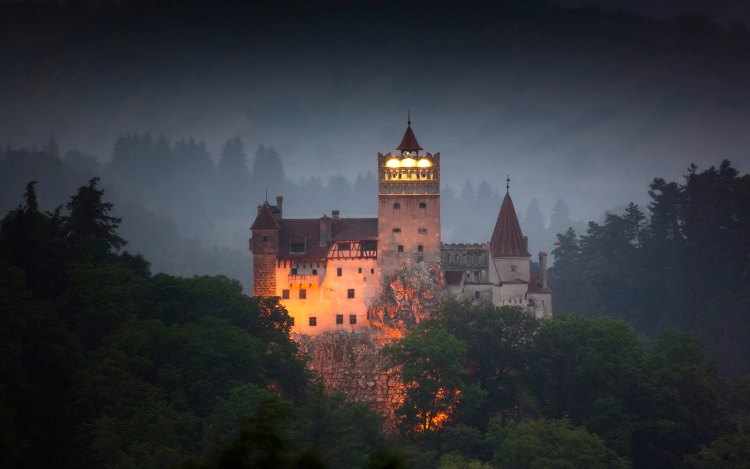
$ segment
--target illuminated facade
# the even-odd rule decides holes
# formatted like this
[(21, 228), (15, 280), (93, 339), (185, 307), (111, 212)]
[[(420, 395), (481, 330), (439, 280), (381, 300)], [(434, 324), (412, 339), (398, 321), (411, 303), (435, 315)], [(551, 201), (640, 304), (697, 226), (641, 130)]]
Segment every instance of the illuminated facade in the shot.
[(253, 255), (253, 294), (259, 296), (277, 296), (294, 319), (294, 331), (301, 334), (315, 335), (326, 331), (356, 331), (369, 327), (368, 307), (380, 292), (383, 277), (405, 265), (424, 263), (441, 265), (449, 293), (473, 301), (488, 301), (498, 305), (514, 305), (524, 307), (537, 317), (549, 317), (551, 313), (551, 296), (545, 277), (546, 255), (540, 252), (541, 271), (537, 274), (532, 273), (526, 238), (522, 235), (510, 196), (506, 193), (490, 243), (477, 245), (442, 244), (440, 236), (440, 153), (423, 152), (409, 123), (400, 144), (395, 151), (377, 155), (378, 173), (378, 218), (342, 218), (336, 209), (328, 216), (311, 219), (283, 218), (283, 198), (279, 195), (274, 206), (266, 202), (260, 206), (251, 229), (250, 249)]

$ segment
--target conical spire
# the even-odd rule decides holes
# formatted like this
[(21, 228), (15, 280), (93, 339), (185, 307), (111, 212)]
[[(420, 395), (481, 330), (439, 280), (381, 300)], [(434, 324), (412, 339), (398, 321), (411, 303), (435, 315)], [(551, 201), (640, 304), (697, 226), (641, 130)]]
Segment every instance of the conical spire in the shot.
[(397, 148), (397, 150), (402, 151), (415, 151), (422, 150), (422, 148), (418, 143), (414, 133), (411, 127), (410, 112), (407, 122), (407, 128), (402, 138), (401, 142)]
[(520, 226), (512, 200), (508, 192), (506, 192), (500, 210), (490, 243), (490, 246), (493, 257), (529, 257), (526, 242), (522, 233)]

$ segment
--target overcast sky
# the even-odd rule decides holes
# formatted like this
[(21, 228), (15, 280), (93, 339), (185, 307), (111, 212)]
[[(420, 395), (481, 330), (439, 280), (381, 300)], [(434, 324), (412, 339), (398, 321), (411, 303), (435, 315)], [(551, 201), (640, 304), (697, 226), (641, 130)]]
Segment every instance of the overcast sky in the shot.
[[(747, 19), (747, 2), (719, 1), (706, 5), (622, 1), (631, 12), (649, 14), (649, 20), (604, 13), (568, 12), (524, 2), (488, 9), (431, 6), (348, 8), (346, 4), (269, 9), (233, 7), (156, 11), (128, 2), (119, 10), (52, 13), (43, 7), (33, 21), (17, 21), (17, 7), (7, 14), (0, 81), (0, 143), (25, 146), (55, 136), (65, 148), (78, 148), (108, 160), (116, 136), (132, 131), (149, 131), (175, 138), (190, 136), (205, 140), (216, 155), (225, 139), (240, 135), (251, 149), (262, 143), (277, 147), (291, 176), (353, 174), (375, 170), (375, 153), (393, 150), (403, 133), (408, 108), (420, 143), (429, 151), (442, 153), (443, 182), (459, 189), (465, 179), (489, 181), (499, 189), (509, 173), (515, 198), (522, 207), (535, 196), (546, 210), (561, 196), (569, 202), (576, 218), (596, 217), (605, 209), (646, 200), (647, 183), (655, 176), (678, 177), (692, 161), (703, 167), (729, 157), (744, 172), (750, 167), (750, 37), (729, 27), (716, 31), (694, 22), (654, 19), (699, 11), (727, 22)], [(574, 6), (583, 2), (559, 2)]]

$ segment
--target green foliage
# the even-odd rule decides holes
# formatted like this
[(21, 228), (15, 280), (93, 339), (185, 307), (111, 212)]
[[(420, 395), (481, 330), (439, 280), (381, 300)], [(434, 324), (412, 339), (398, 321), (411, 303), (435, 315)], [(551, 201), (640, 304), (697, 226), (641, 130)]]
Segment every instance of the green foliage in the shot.
[(407, 399), (398, 411), (403, 419), (402, 424), (405, 430), (431, 431), (440, 426), (442, 415), (448, 416), (459, 401), (461, 393), (465, 385), (463, 359), (465, 352), (465, 345), (444, 329), (433, 327), (433, 323), (427, 322), (419, 326), (399, 342), (389, 347), (386, 351), (393, 363), (401, 367), (401, 375), (406, 387)]
[(689, 167), (684, 182), (670, 182), (657, 178), (650, 184), (648, 213), (631, 203), (622, 213), (608, 213), (602, 224), (590, 222), (587, 232), (579, 236), (571, 230), (557, 235), (558, 243), (553, 252), (555, 263), (550, 273), (557, 311), (609, 316), (625, 320), (641, 333), (653, 336), (670, 329), (686, 331), (698, 337), (726, 372), (736, 375), (750, 370), (750, 349), (746, 338), (750, 331), (745, 315), (750, 305), (749, 286), (750, 254), (750, 176), (741, 174), (726, 160), (717, 167), (713, 166), (701, 172), (694, 166)]
[(531, 420), (492, 430), (498, 440), (494, 461), (498, 467), (513, 469), (560, 469), (564, 468), (589, 469), (602, 469), (627, 468), (628, 464), (605, 446), (602, 440), (582, 427), (575, 427), (565, 420)]
[(213, 467), (365, 467), (384, 444), (379, 418), (364, 407), (324, 393), (314, 385), (289, 336), (291, 318), (275, 300), (248, 299), (237, 282), (221, 276), (184, 279), (164, 275), (150, 276), (148, 265), (141, 257), (116, 252), (124, 243), (117, 233), (118, 220), (108, 215), (112, 209), (94, 180), (79, 190), (69, 205), (70, 213), (38, 213), (33, 184), (28, 185), (24, 204), (7, 215), (0, 225), (0, 336), (3, 353), (0, 357), (0, 451), (3, 467), (105, 467), (114, 468)]

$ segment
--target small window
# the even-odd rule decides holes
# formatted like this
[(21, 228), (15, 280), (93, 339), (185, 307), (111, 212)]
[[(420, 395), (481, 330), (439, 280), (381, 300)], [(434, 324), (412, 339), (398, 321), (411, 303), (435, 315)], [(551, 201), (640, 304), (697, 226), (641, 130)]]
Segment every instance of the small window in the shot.
[(374, 274), (375, 273), (375, 269), (373, 268), (371, 268), (370, 271), (371, 274)]
[(318, 273), (317, 269), (312, 269), (312, 275), (317, 275)]
[(336, 324), (338, 325), (342, 325), (344, 321), (344, 315), (342, 314), (337, 314), (336, 317)]
[(339, 267), (337, 269), (337, 276), (340, 277), (342, 276), (342, 269), (343, 268)]
[(400, 253), (404, 252), (404, 246), (402, 245), (398, 245), (397, 250)]
[(304, 253), (305, 251), (305, 243), (303, 242), (294, 242), (290, 244), (290, 253)]
[(421, 227), (419, 228), (418, 229), (418, 233), (421, 234), (427, 234), (427, 228)]
[(363, 271), (361, 267), (358, 268), (358, 272), (360, 275)]
[(290, 290), (288, 289), (283, 289), (282, 292), (282, 299), (289, 299), (290, 297)]
[(474, 294), (474, 298), (476, 299), (480, 299), (480, 293), (479, 291), (475, 291)]
[(317, 318), (313, 316), (312, 316), (310, 317), (309, 318), (309, 326), (313, 327), (317, 326)]
[(355, 289), (348, 289), (347, 292), (347, 297), (348, 299), (352, 299), (355, 298)]
[(420, 202), (419, 204), (419, 208), (422, 209), (426, 209), (427, 205), (426, 202)]
[(341, 242), (337, 243), (337, 249), (342, 251), (346, 251), (351, 250), (351, 243), (347, 242)]
[(298, 270), (296, 267), (291, 269), (291, 275), (298, 275)]
[(421, 253), (425, 250), (424, 249), (422, 245), (418, 245), (417, 250), (420, 254)]
[(401, 233), (401, 228), (397, 227), (392, 229), (393, 233)]
[(394, 204), (393, 202), (393, 209), (397, 210), (401, 208), (401, 206), (399, 202), (395, 202)]
[(300, 289), (299, 292), (299, 299), (306, 299), (306, 289)]
[(262, 240), (263, 242), (267, 242), (268, 241), (268, 237), (269, 236), (266, 235), (262, 236)]
[(356, 314), (350, 314), (349, 317), (349, 324), (354, 325), (357, 323), (357, 318)]

